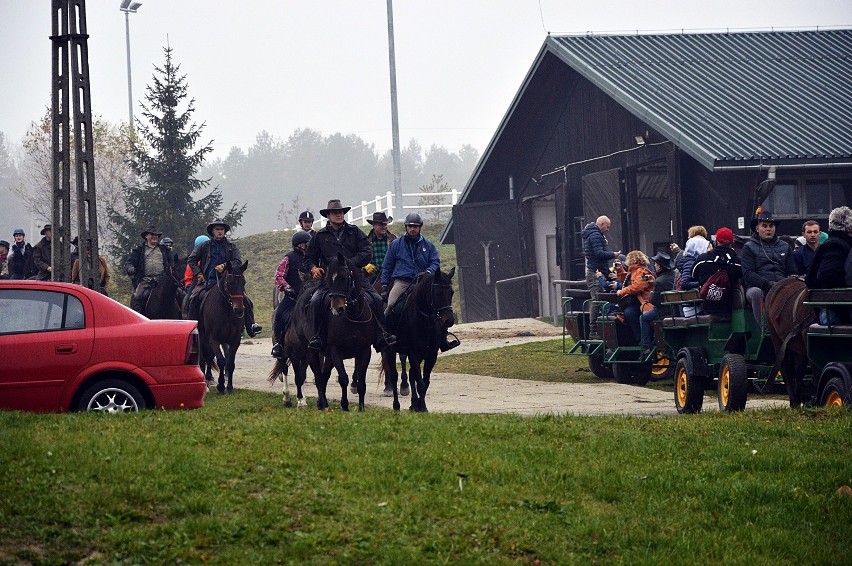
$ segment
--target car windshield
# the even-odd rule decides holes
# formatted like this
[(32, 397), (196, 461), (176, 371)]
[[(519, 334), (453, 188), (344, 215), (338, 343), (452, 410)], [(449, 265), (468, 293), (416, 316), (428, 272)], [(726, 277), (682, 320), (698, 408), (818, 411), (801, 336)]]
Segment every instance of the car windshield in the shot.
[(11, 289), (0, 291), (0, 334), (83, 328), (85, 324), (83, 306), (79, 299), (66, 293), (51, 291)]

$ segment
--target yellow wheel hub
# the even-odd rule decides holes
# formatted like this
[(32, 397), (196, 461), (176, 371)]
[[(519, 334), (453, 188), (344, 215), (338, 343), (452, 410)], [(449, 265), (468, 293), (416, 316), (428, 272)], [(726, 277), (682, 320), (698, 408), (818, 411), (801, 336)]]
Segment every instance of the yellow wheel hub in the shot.
[(680, 407), (685, 407), (687, 398), (687, 373), (684, 368), (680, 368), (676, 376), (676, 390), (678, 403)]
[(720, 377), (720, 394), (721, 400), (723, 405), (727, 407), (729, 399), (730, 393), (730, 370), (727, 365), (723, 367)]
[(843, 407), (843, 401), (841, 397), (836, 390), (829, 393), (826, 399), (825, 405), (828, 406), (839, 407)]

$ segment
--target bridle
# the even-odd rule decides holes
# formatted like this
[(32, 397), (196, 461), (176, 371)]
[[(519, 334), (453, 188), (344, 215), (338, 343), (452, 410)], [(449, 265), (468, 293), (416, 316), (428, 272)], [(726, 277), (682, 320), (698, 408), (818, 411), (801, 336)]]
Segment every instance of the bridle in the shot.
[(242, 274), (238, 275), (230, 271), (225, 275), (221, 276), (218, 272), (216, 273), (217, 281), (216, 287), (222, 298), (226, 300), (233, 311), (236, 317), (242, 319), (245, 312), (243, 300), (244, 300), (244, 293), (230, 293), (229, 276), (232, 278), (244, 277)]
[(421, 308), (419, 301), (416, 304), (416, 312), (422, 317), (430, 322), (433, 320), (443, 322), (445, 313), (452, 313), (452, 303), (439, 306), (435, 306), (435, 289), (452, 289), (452, 284), (440, 283), (435, 281), (434, 275), (430, 285), (428, 296), (429, 297), (428, 304), (429, 312), (424, 312)]
[[(373, 316), (372, 310), (368, 307), (364, 289), (357, 289), (358, 285), (351, 268), (345, 264), (341, 264), (334, 273), (330, 274), (328, 288), (328, 295), (330, 299), (337, 297), (343, 299), (343, 311), (349, 321), (356, 323), (366, 323), (371, 321)], [(334, 281), (343, 270), (346, 274), (346, 292), (339, 291), (335, 291), (330, 283)], [(349, 309), (360, 302), (361, 308), (355, 316), (350, 316)], [(366, 319), (362, 320), (362, 316), (366, 308), (369, 315)], [(335, 311), (332, 300), (332, 310)]]

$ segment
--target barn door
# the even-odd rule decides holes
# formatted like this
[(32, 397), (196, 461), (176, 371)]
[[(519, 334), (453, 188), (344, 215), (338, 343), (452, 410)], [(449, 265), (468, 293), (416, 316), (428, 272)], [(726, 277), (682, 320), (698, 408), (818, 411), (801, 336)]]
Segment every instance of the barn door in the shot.
[(623, 250), (624, 219), (621, 195), (622, 189), (622, 174), (620, 169), (611, 169), (582, 176), (583, 209), (586, 223), (595, 221), (598, 216), (605, 215), (611, 219), (612, 223), (610, 230), (606, 235), (609, 251)]

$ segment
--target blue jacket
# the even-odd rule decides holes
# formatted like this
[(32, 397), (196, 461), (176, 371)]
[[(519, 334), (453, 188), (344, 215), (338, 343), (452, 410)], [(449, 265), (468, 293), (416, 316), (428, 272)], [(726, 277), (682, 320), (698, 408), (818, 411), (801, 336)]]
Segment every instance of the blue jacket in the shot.
[(440, 261), (438, 253), (434, 245), (420, 235), (418, 240), (414, 242), (407, 236), (403, 236), (396, 239), (391, 243), (384, 260), (382, 268), (381, 279), (382, 286), (389, 286), (392, 279), (401, 279), (407, 281), (413, 281), (418, 274), (428, 271), (434, 274), (440, 269)]
[(586, 269), (593, 272), (598, 269), (604, 274), (609, 268), (609, 264), (614, 258), (614, 253), (607, 250), (608, 242), (604, 235), (594, 222), (590, 222), (582, 231), (583, 247), (583, 252), (586, 259)]

